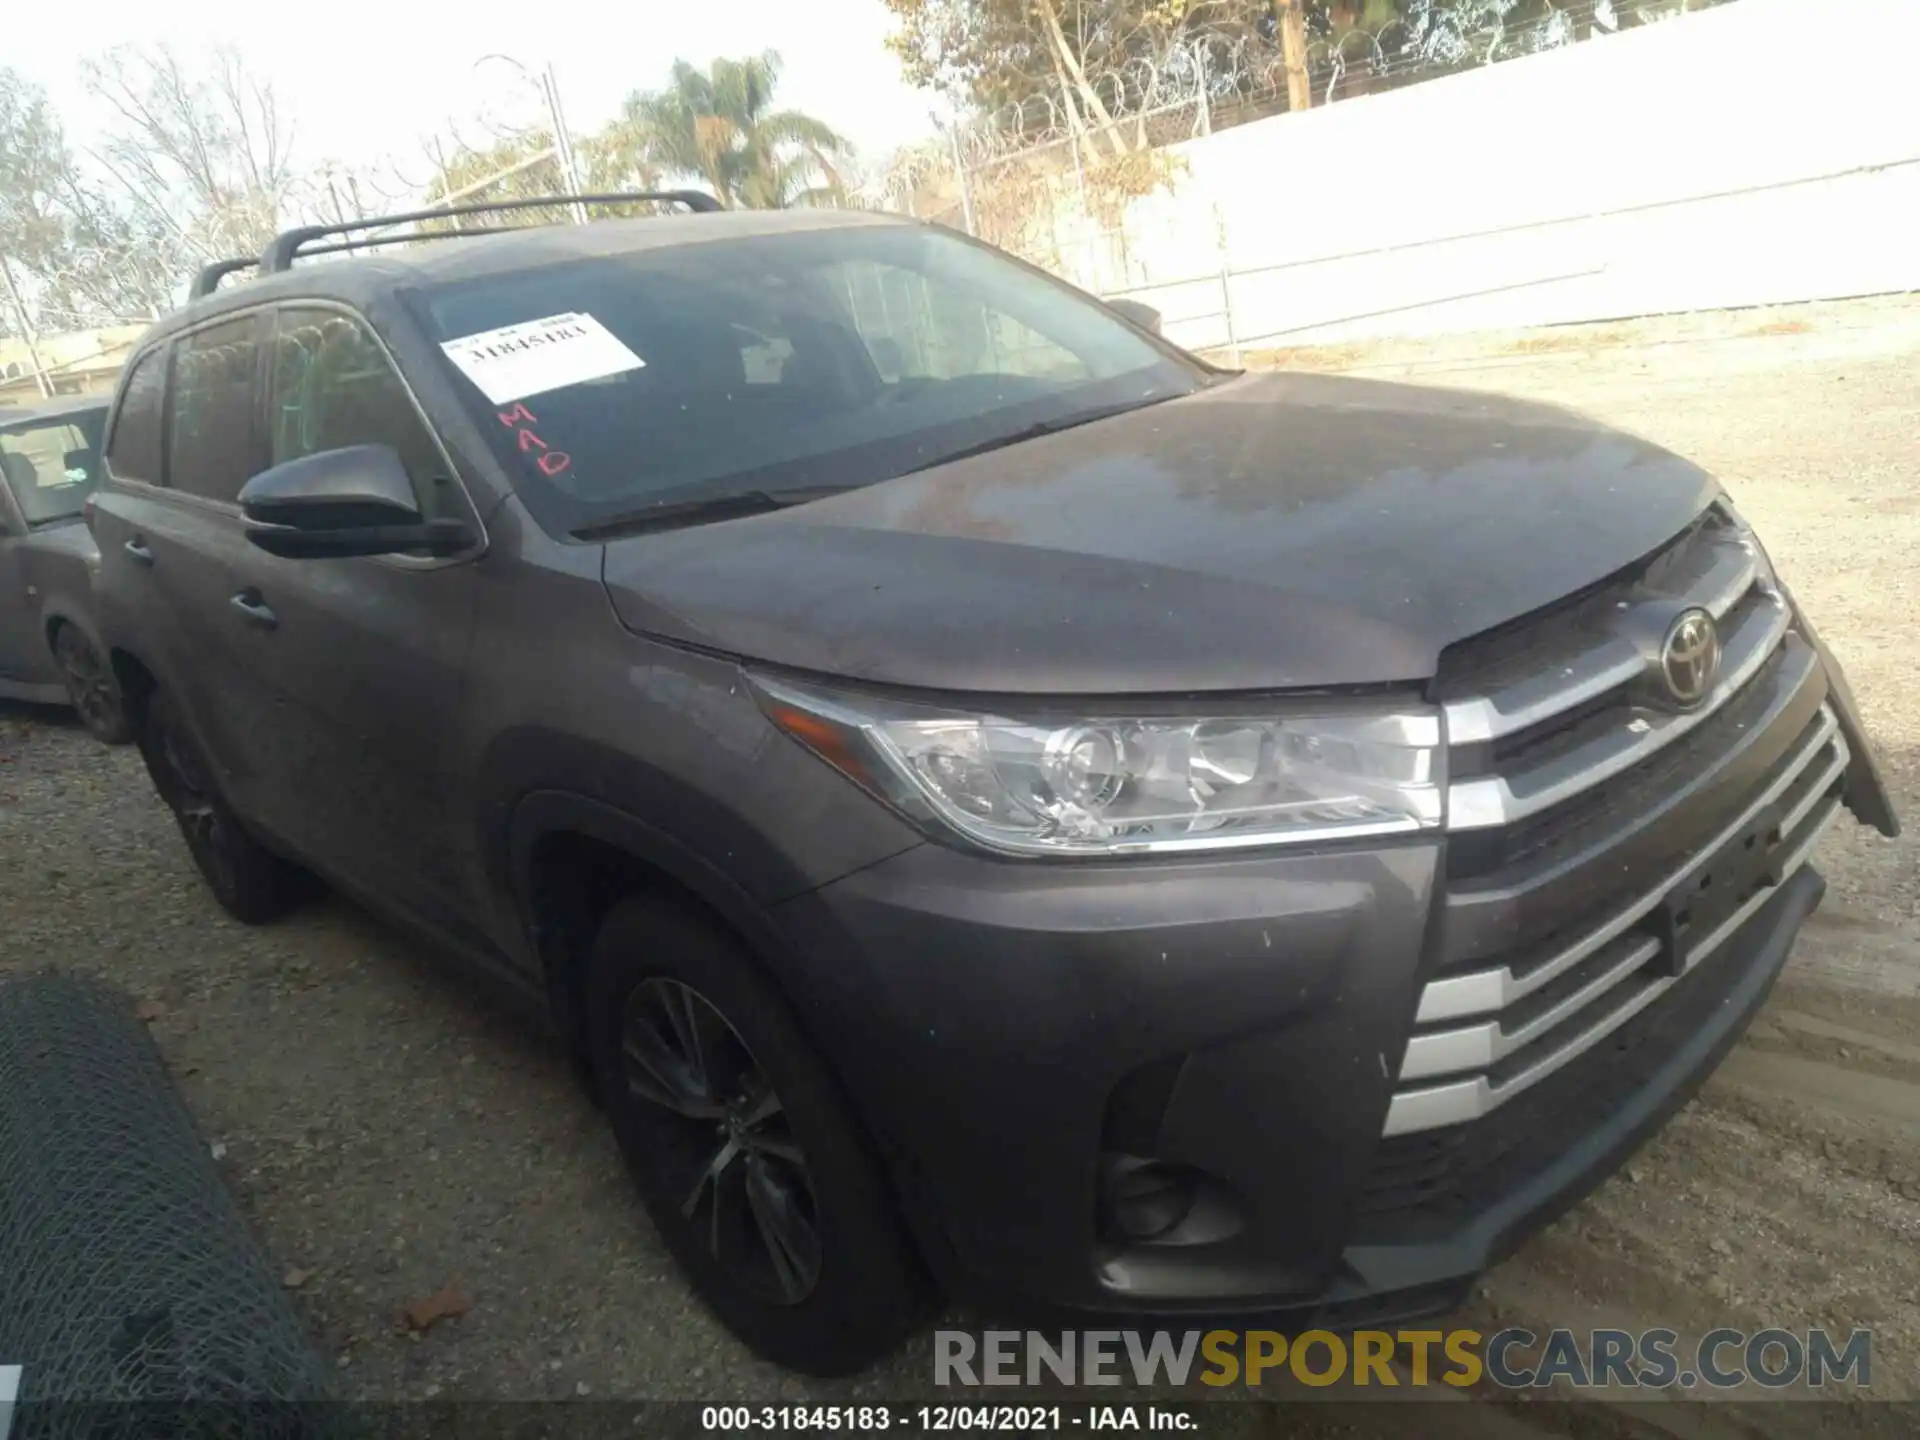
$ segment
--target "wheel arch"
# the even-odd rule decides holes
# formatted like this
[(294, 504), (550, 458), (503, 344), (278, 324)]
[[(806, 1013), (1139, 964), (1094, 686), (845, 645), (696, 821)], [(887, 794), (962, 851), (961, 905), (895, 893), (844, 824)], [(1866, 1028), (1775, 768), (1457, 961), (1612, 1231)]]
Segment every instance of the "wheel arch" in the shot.
[(849, 1113), (883, 1164), (897, 1204), (929, 1273), (944, 1277), (958, 1274), (950, 1238), (923, 1193), (907, 1150), (847, 1079), (839, 1057), (824, 1041), (800, 987), (792, 948), (765, 906), (720, 869), (668, 833), (612, 805), (566, 790), (530, 792), (514, 809), (507, 827), (506, 860), (514, 902), (537, 955), (552, 1017), (582, 1076), (592, 1082), (591, 1064), (584, 1041), (586, 961), (601, 919), (624, 898), (642, 893), (667, 894), (696, 910), (743, 944), (755, 966), (779, 994), (846, 1102)]
[(695, 908), (740, 940), (796, 1013), (803, 1013), (791, 986), (791, 968), (780, 932), (762, 905), (733, 879), (662, 829), (605, 802), (563, 790), (539, 790), (524, 797), (514, 809), (509, 827), (507, 864), (515, 904), (538, 957), (549, 1002), (568, 1044), (578, 1046), (583, 1013), (584, 961), (599, 923), (614, 904), (634, 893), (666, 893)]
[(108, 646), (106, 650), (108, 662), (120, 687), (123, 700), (136, 726), (144, 722), (147, 706), (152, 696), (160, 687), (160, 680), (153, 670), (133, 652), (118, 646)]

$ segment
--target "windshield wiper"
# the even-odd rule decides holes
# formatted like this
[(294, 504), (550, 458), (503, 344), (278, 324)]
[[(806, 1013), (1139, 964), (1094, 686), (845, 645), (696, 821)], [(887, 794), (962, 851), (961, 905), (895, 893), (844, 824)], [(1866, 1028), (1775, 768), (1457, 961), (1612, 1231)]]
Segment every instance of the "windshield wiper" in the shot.
[(1174, 397), (1169, 394), (1132, 400), (1078, 412), (1063, 417), (1035, 422), (1008, 433), (948, 452), (902, 473), (915, 473), (1133, 411)]
[(709, 522), (789, 508), (857, 488), (850, 484), (773, 490), (747, 489), (664, 502), (574, 528), (570, 533), (580, 540), (602, 540), (654, 530)]

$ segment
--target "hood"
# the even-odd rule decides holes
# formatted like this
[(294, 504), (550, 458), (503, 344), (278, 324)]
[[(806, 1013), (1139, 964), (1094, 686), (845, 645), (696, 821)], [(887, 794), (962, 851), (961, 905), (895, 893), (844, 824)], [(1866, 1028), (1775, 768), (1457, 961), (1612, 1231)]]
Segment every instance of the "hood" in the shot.
[(1006, 694), (1134, 694), (1334, 687), (1426, 680), (1444, 647), (1545, 606), (1651, 553), (1709, 505), (1719, 487), (1700, 469), (1653, 445), (1560, 409), (1485, 395), (1330, 376), (1246, 374), (1179, 399), (780, 512), (616, 541), (605, 550), (604, 575), (615, 610), (629, 629), (782, 666), (881, 685)]

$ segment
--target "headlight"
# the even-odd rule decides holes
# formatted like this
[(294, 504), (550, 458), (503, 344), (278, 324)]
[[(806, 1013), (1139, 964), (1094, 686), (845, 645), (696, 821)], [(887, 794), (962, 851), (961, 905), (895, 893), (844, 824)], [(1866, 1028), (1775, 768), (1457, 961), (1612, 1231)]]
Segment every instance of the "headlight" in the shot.
[(1104, 714), (1053, 720), (963, 713), (842, 694), (761, 678), (754, 681), (764, 710), (774, 722), (838, 769), (922, 822), (937, 821), (986, 848), (1024, 855), (1111, 856), (1265, 846), (1409, 833), (1440, 827), (1444, 777), (1437, 715), (1419, 710), (1394, 711), (1328, 702), (1285, 714), (1232, 711), (1206, 716), (1133, 717)]

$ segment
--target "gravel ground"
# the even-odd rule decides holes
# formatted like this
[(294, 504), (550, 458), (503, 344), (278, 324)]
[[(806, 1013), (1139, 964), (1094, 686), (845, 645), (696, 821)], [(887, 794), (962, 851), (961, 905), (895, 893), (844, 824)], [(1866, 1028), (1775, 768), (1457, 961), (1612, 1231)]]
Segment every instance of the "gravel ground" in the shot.
[[(928, 1393), (929, 1339), (859, 1379), (822, 1385), (755, 1362), (693, 1301), (630, 1195), (613, 1143), (552, 1044), (417, 946), (349, 905), (330, 899), (271, 929), (246, 930), (215, 910), (132, 750), (103, 750), (54, 713), (0, 705), (0, 974), (47, 962), (102, 974), (146, 1001), (153, 1032), (229, 1179), (349, 1394), (369, 1399), (602, 1397), (728, 1400), (904, 1398)], [(1912, 1396), (1920, 1354), (1920, 851), (1842, 827), (1820, 854), (1833, 888), (1761, 1021), (1699, 1098), (1615, 1180), (1491, 1274), (1463, 1321), (1706, 1329), (1714, 1325), (1874, 1327), (1876, 1392)], [(1900, 805), (1920, 817), (1920, 687), (1908, 653), (1920, 614), (1912, 557), (1920, 540), (1920, 301), (1884, 300), (1391, 347), (1292, 353), (1270, 361), (1498, 390), (1571, 404), (1700, 459), (1726, 480), (1849, 670)], [(1551, 1428), (1593, 1433), (1568, 1407), (1530, 1406), (1527, 1423), (1468, 1404), (1423, 1410), (1419, 1434)], [(419, 1337), (396, 1325), (396, 1312), (453, 1284), (472, 1308)], [(1805, 1434), (1807, 1423), (1743, 1416), (1741, 1433)], [(1630, 1423), (1698, 1434), (1657, 1410)], [(1348, 1433), (1330, 1409), (1315, 1433)]]

